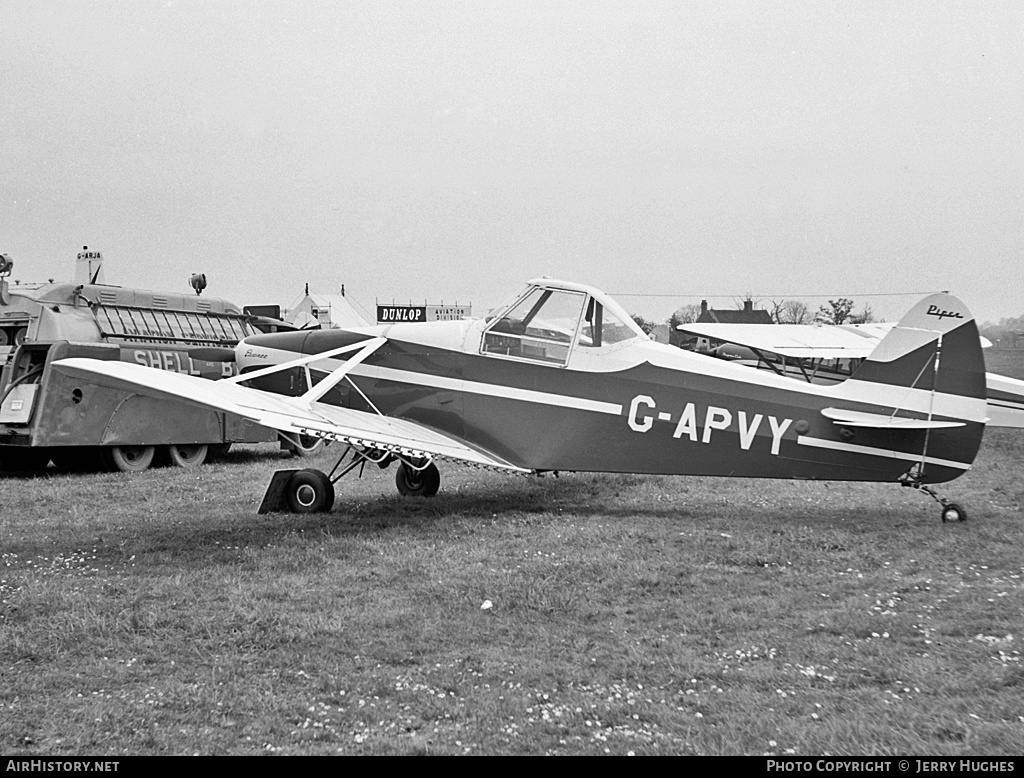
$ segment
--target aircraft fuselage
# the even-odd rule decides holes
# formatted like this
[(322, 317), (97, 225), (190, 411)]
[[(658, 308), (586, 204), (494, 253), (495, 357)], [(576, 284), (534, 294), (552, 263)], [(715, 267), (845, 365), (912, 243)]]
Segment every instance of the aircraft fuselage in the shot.
[[(481, 353), (480, 342), (484, 321), (429, 324), (397, 324), (372, 328), (258, 336), (245, 340), (237, 349), (240, 370), (246, 370), (336, 348), (379, 334), (389, 340), (349, 374), (353, 385), (342, 384), (324, 398), (326, 402), (369, 411), (411, 420), (466, 441), (525, 469), (848, 480), (894, 481), (920, 459), (927, 435), (927, 482), (949, 481), (967, 470), (981, 440), (983, 423), (971, 423), (968, 429), (899, 431), (842, 427), (820, 413), (837, 402), (836, 388), (804, 384), (648, 341), (624, 344), (599, 356), (573, 355), (563, 367)], [(869, 412), (885, 412), (885, 404), (867, 396), (857, 403), (843, 396), (843, 406)], [(338, 365), (328, 361), (321, 374)], [(305, 388), (293, 381), (293, 394)]]

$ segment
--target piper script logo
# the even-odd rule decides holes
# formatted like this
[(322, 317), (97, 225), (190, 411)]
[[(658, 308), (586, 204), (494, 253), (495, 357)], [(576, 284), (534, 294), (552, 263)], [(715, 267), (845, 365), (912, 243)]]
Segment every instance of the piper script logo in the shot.
[(929, 305), (929, 306), (925, 314), (937, 317), (940, 319), (947, 318), (952, 318), (963, 319), (964, 317), (961, 313), (954, 311), (950, 311), (942, 309), (935, 305)]

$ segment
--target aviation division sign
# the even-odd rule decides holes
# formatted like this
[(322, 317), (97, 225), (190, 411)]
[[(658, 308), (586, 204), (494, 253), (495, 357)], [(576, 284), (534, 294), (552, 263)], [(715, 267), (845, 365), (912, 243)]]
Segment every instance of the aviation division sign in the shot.
[(471, 305), (455, 305), (451, 306), (439, 305), (425, 305), (421, 306), (405, 305), (383, 305), (377, 304), (377, 323), (443, 321), (460, 320), (467, 317), (471, 314)]

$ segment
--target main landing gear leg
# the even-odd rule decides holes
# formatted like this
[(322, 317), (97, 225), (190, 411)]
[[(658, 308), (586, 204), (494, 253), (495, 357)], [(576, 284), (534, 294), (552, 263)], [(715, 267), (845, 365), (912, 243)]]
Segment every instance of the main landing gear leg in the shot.
[[(367, 462), (384, 469), (393, 461), (400, 460), (400, 465), (396, 474), (396, 484), (403, 495), (432, 496), (437, 493), (440, 483), (440, 476), (436, 466), (428, 459), (407, 459), (403, 456), (378, 449), (357, 447), (348, 445), (329, 474), (310, 468), (304, 469), (280, 470), (274, 473), (259, 509), (260, 514), (271, 512), (293, 512), (298, 513), (331, 512), (335, 498), (335, 484), (343, 477), (358, 467), (360, 477)], [(344, 462), (351, 452), (351, 460)]]
[(961, 505), (948, 500), (922, 481), (922, 476), (916, 468), (900, 476), (899, 483), (904, 486), (915, 488), (928, 495), (942, 506), (941, 519), (942, 523), (953, 522), (963, 522), (967, 520), (967, 514)]

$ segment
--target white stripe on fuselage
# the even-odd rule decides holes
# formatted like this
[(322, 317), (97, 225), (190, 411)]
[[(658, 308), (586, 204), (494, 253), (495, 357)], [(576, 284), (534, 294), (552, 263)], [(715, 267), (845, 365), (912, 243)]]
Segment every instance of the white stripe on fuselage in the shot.
[(357, 376), (482, 395), (595, 412), (611, 415), (622, 415), (623, 405), (564, 395), (453, 378), (446, 376), (362, 364), (352, 370), (351, 374)]
[[(921, 461), (922, 457), (918, 454), (853, 444), (805, 436), (797, 436), (797, 443), (800, 445), (879, 457), (884, 457), (906, 461), (917, 462)], [(971, 464), (927, 456), (923, 459), (926, 463), (953, 468), (967, 471), (971, 468)]]

